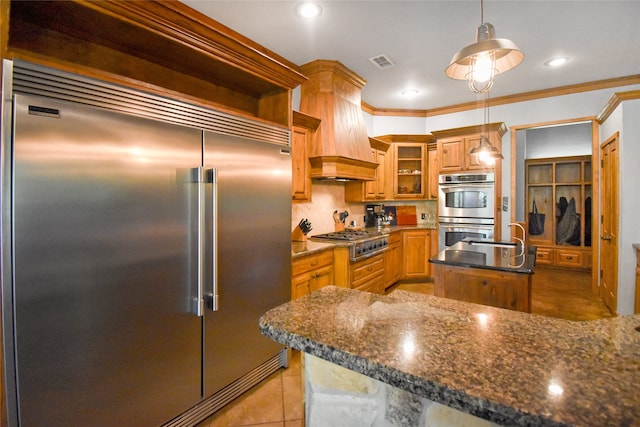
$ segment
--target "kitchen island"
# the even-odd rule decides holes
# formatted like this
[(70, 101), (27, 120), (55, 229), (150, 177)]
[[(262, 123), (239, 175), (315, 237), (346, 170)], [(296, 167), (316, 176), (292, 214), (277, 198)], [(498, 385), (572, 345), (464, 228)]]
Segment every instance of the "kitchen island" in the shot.
[(397, 290), (386, 296), (329, 286), (303, 298), (272, 309), (261, 318), (259, 328), (265, 336), (305, 353), (305, 400), (307, 425), (425, 425), (426, 421), (445, 425), (455, 425), (625, 426), (640, 425), (640, 315), (584, 322), (568, 321)]
[(521, 243), (497, 242), (490, 240), (481, 240), (465, 239), (445, 249), (429, 260), (433, 264), (435, 288), (433, 293), (437, 296), (526, 312), (531, 312), (531, 276), (534, 272), (536, 253), (536, 246), (526, 246)]

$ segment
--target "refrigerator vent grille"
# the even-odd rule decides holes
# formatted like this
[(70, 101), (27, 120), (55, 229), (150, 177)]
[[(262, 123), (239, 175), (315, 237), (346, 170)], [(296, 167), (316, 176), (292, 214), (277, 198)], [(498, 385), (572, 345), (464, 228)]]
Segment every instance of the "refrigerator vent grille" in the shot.
[(268, 377), (281, 367), (285, 366), (283, 359), (287, 360), (285, 354), (287, 350), (283, 349), (278, 355), (276, 355), (242, 377), (200, 403), (185, 413), (165, 424), (161, 427), (185, 427), (195, 425), (219, 410), (232, 401)]
[(152, 119), (224, 134), (288, 146), (290, 142), (290, 134), (287, 128), (274, 126), (163, 97), (90, 78), (21, 61), (15, 61), (13, 67), (13, 88), (14, 92), (48, 97), (64, 101), (68, 101)]

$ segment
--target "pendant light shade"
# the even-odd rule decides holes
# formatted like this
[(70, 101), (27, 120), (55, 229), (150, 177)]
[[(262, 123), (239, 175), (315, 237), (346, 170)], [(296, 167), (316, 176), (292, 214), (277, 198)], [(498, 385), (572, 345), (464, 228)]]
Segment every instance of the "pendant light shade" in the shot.
[(482, 135), (480, 141), (478, 145), (471, 148), (468, 153), (470, 155), (475, 155), (481, 163), (489, 164), (493, 164), (497, 159), (504, 159), (504, 158), (497, 148), (492, 144), (486, 136)]
[[(478, 145), (471, 148), (468, 152), (469, 155), (474, 155), (480, 163), (488, 165), (493, 165), (497, 159), (504, 159), (503, 155), (500, 152), (491, 142), (487, 135), (481, 135)], [(484, 92), (484, 104), (483, 108), (484, 118), (484, 132), (486, 132), (489, 121), (489, 97), (488, 92)]]
[(445, 72), (449, 78), (469, 81), (469, 89), (476, 93), (483, 93), (491, 89), (494, 77), (517, 66), (523, 60), (524, 55), (515, 43), (507, 39), (496, 39), (494, 27), (489, 23), (482, 23), (478, 28), (476, 34), (476, 42), (465, 47), (455, 54)]

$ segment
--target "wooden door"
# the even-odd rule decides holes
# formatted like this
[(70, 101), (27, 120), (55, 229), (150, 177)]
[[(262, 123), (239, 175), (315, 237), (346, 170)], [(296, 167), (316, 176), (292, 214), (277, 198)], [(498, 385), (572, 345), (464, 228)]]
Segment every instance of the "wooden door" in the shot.
[(618, 254), (618, 213), (619, 181), (618, 172), (619, 164), (618, 135), (617, 133), (601, 145), (601, 184), (600, 205), (602, 210), (601, 214), (600, 237), (600, 283), (599, 292), (605, 303), (612, 312), (616, 314), (617, 308)]

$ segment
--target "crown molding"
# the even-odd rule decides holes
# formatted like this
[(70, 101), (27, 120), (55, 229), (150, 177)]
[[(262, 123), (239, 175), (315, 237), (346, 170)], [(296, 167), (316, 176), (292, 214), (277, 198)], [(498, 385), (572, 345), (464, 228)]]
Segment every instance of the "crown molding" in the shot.
[[(640, 74), (628, 76), (595, 81), (541, 90), (527, 92), (499, 97), (491, 98), (487, 101), (489, 107), (564, 95), (631, 85), (640, 84)], [(363, 102), (361, 106), (363, 111), (371, 115), (378, 116), (417, 117), (429, 117), (442, 115), (477, 109), (484, 107), (484, 100), (458, 104), (430, 109), (415, 110), (407, 109), (394, 109), (376, 108)]]
[(613, 112), (617, 108), (620, 103), (624, 101), (636, 99), (640, 99), (640, 90), (632, 90), (634, 91), (621, 92), (617, 92), (612, 95), (607, 103), (603, 109), (597, 117), (598, 124), (604, 123)]

